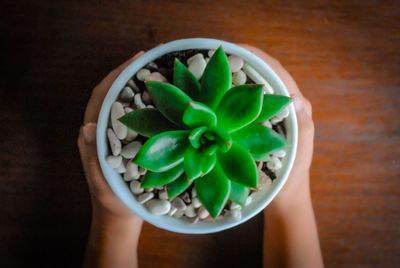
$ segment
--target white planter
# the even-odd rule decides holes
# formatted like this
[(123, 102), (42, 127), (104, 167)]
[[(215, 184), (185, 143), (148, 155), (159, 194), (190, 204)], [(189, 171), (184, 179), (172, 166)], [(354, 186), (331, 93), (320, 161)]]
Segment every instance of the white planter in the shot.
[(194, 38), (173, 41), (152, 49), (147, 52), (128, 66), (126, 68), (113, 83), (103, 102), (98, 119), (97, 134), (97, 141), (98, 157), (104, 176), (114, 192), (130, 210), (148, 222), (160, 228), (180, 233), (198, 234), (215, 232), (227, 229), (242, 223), (254, 216), (266, 207), (278, 193), (286, 181), (293, 164), (295, 157), (297, 145), (297, 122), (293, 103), (289, 107), (290, 113), (285, 122), (288, 143), (287, 154), (282, 163), (283, 167), (276, 172), (277, 178), (274, 180), (272, 185), (263, 190), (257, 192), (254, 201), (249, 205), (242, 208), (242, 219), (238, 221), (231, 221), (224, 218), (212, 221), (200, 221), (195, 224), (186, 223), (184, 220), (166, 216), (158, 216), (150, 214), (144, 206), (136, 201), (127, 184), (120, 175), (106, 163), (106, 156), (109, 155), (106, 133), (111, 106), (129, 79), (140, 69), (150, 62), (169, 52), (190, 49), (216, 49), (221, 45), (226, 53), (236, 55), (240, 57), (257, 71), (263, 78), (267, 80), (277, 94), (289, 96), (287, 89), (275, 72), (262, 60), (257, 56), (245, 49), (241, 47), (231, 43), (219, 40), (202, 38)]

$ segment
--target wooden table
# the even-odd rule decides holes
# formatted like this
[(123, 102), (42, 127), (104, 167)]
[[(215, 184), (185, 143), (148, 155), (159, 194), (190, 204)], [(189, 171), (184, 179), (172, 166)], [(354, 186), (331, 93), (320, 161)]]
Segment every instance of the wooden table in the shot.
[[(0, 27), (2, 52), (0, 70), (0, 149), (0, 262), (2, 267), (77, 267), (81, 263), (90, 221), (90, 206), (88, 189), (84, 179), (76, 144), (78, 131), (86, 104), (92, 89), (110, 70), (141, 49), (149, 49), (161, 42), (187, 37), (210, 37), (235, 42), (245, 42), (262, 48), (278, 59), (292, 74), (303, 92), (312, 101), (316, 128), (315, 152), (312, 170), (312, 193), (326, 267), (394, 267), (400, 263), (400, 69), (400, 4), (395, 1), (304, 1), (267, 1), (137, 1), (50, 1), (2, 1)], [(183, 235), (167, 232), (145, 224), (140, 242), (140, 267), (261, 267), (262, 219), (260, 215), (240, 226), (217, 234), (201, 235)]]

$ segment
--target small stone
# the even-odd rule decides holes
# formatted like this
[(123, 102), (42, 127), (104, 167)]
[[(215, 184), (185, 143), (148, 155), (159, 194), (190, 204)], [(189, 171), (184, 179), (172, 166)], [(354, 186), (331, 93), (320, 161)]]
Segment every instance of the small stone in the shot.
[(158, 69), (158, 66), (155, 62), (151, 62), (147, 64), (146, 67), (148, 67), (150, 69)]
[(114, 102), (111, 107), (111, 116), (110, 114), (111, 120), (111, 124), (115, 134), (120, 140), (124, 139), (127, 135), (127, 127), (118, 120), (121, 117), (125, 114), (123, 105), (119, 102)]
[(140, 90), (134, 81), (135, 80), (130, 79), (129, 81), (128, 79), (127, 86), (128, 86), (134, 90), (134, 92), (139, 93), (140, 91)]
[(188, 223), (193, 224), (197, 223), (199, 219), (199, 217), (191, 217), (193, 218), (188, 218), (186, 219)]
[(198, 197), (196, 197), (192, 199), (192, 204), (194, 208), (198, 208), (201, 207), (202, 203), (200, 201)]
[(174, 218), (181, 218), (183, 216), (184, 212), (184, 210), (177, 210), (173, 215)]
[(134, 93), (132, 89), (128, 86), (126, 86), (121, 92), (119, 96), (121, 100), (126, 101), (124, 102), (128, 102), (132, 101), (133, 97), (134, 97)]
[(207, 65), (208, 63), (210, 59), (211, 58), (207, 57), (205, 59)]
[(148, 208), (149, 212), (155, 215), (164, 215), (168, 213), (171, 207), (170, 201), (164, 200), (152, 199), (154, 200), (151, 200), (146, 203), (146, 207)]
[(204, 58), (204, 57), (202, 53), (198, 53), (193, 56), (187, 59), (187, 65), (189, 65), (195, 60), (205, 59)]
[(138, 166), (134, 163), (132, 161), (128, 161), (128, 162), (126, 166), (126, 175), (135, 180), (139, 179), (140, 175), (138, 171)]
[(120, 165), (116, 168), (115, 169), (117, 172), (121, 174), (126, 172), (125, 164), (124, 161), (121, 161)]
[(274, 125), (282, 121), (284, 119), (282, 118), (274, 117), (271, 119), (271, 123)]
[(168, 199), (168, 195), (166, 190), (161, 190), (158, 194), (159, 199), (163, 200), (167, 200)]
[(123, 157), (119, 156), (110, 155), (106, 157), (106, 159), (107, 163), (111, 166), (110, 167), (114, 168), (118, 168), (121, 164), (122, 160), (122, 158)]
[(228, 57), (228, 60), (230, 67), (232, 73), (236, 73), (237, 72), (243, 67), (244, 63), (243, 59), (237, 56), (233, 55), (232, 55)]
[(157, 186), (153, 188), (157, 189), (155, 190), (164, 190), (164, 186)]
[(206, 60), (205, 62), (204, 58), (196, 58), (198, 59), (194, 59), (189, 65), (188, 68), (197, 79), (200, 79), (202, 76), (207, 64), (206, 65)]
[(268, 161), (267, 163), (267, 167), (272, 170), (275, 171), (273, 170), (277, 170), (281, 168), (282, 168), (282, 164), (280, 160), (275, 156), (271, 156)]
[(289, 113), (289, 109), (287, 106), (283, 108), (278, 112), (278, 114), (274, 115), (278, 118), (283, 118), (281, 119), (288, 117)]
[(136, 180), (132, 180), (130, 183), (130, 187), (131, 191), (135, 194), (140, 194), (144, 192), (144, 190), (145, 189), (141, 188), (141, 184), (140, 182)]
[(243, 71), (239, 70), (239, 71), (234, 73), (232, 77), (232, 83), (236, 86), (242, 85), (246, 83), (247, 79), (247, 77), (245, 73)]
[(146, 108), (146, 105), (142, 102), (141, 95), (142, 94), (138, 93), (134, 96), (134, 105), (136, 108), (137, 109), (141, 109)]
[(146, 108), (156, 108), (154, 106), (150, 104), (151, 105), (147, 105)]
[(272, 129), (272, 125), (270, 121), (268, 120), (266, 120), (262, 122), (262, 125), (271, 129)]
[(124, 110), (126, 114), (131, 112), (135, 110), (134, 109), (130, 107), (124, 107)]
[(241, 219), (242, 217), (242, 213), (240, 209), (232, 209), (234, 210), (230, 210), (225, 213), (224, 216), (225, 217), (229, 220), (232, 221), (237, 221)]
[(173, 216), (175, 213), (176, 211), (177, 213), (177, 209), (175, 207), (171, 206), (170, 211), (168, 213), (169, 216)]
[(184, 193), (180, 195), (180, 197), (186, 204), (191, 203), (191, 200), (188, 192), (184, 192)]
[(137, 201), (142, 204), (143, 204), (150, 200), (154, 198), (154, 193), (150, 192), (146, 192), (137, 197)]
[(257, 190), (261, 190), (268, 186), (272, 184), (272, 180), (264, 171), (260, 170), (258, 170), (259, 180), (258, 184), (256, 188)]
[(142, 68), (144, 69), (140, 69), (136, 74), (137, 79), (141, 81), (145, 81), (146, 79), (151, 73), (148, 69)]
[(195, 217), (197, 215), (194, 207), (191, 203), (190, 205), (188, 205), (184, 212), (187, 217), (192, 218), (190, 217)]
[(195, 187), (193, 187), (191, 191), (191, 197), (193, 198), (197, 196), (197, 193)]
[(255, 197), (256, 192), (254, 192), (248, 196), (246, 200), (245, 205), (246, 206), (252, 203)]
[(204, 206), (201, 206), (198, 211), (198, 215), (200, 219), (204, 220), (205, 219), (210, 215), (208, 211), (206, 210)]
[(263, 84), (264, 86), (263, 88), (264, 94), (273, 94), (274, 92), (274, 91), (267, 81), (252, 67), (249, 65), (245, 63), (242, 68), (243, 70), (249, 78), (251, 78), (255, 83), (259, 84)]
[(168, 81), (161, 73), (157, 72), (154, 72), (152, 73), (146, 77), (145, 81), (153, 81), (164, 82), (168, 82)]
[(184, 210), (188, 207), (187, 206), (181, 198), (177, 197), (171, 201), (171, 205), (174, 207), (175, 207), (179, 210)]
[(136, 139), (138, 135), (138, 133), (133, 130), (129, 128), (128, 127), (128, 132), (126, 138), (124, 139), (128, 142), (130, 142)]
[(137, 141), (134, 141), (126, 145), (122, 148), (121, 154), (124, 158), (128, 159), (132, 159), (134, 158), (141, 147), (142, 145), (141, 143)]
[(285, 150), (279, 150), (275, 152), (273, 152), (273, 155), (279, 158), (282, 158), (286, 156), (286, 154)]
[(237, 209), (241, 209), (241, 206), (238, 204), (232, 201), (229, 207), (230, 210)]
[(209, 50), (208, 52), (208, 56), (211, 58), (215, 52), (217, 50)]
[(133, 180), (135, 179), (131, 177), (125, 172), (123, 176), (123, 179), (128, 182)]
[(145, 191), (148, 192), (153, 192), (154, 191), (154, 187), (149, 187), (151, 188), (145, 188)]
[(152, 101), (151, 97), (148, 91), (146, 89), (143, 93), (141, 98), (143, 103), (147, 105), (150, 105)]
[(114, 132), (111, 128), (108, 128), (107, 130), (107, 134), (111, 150), (113, 155), (116, 156), (120, 154), (122, 145), (121, 144), (120, 140), (117, 137)]
[(148, 170), (144, 168), (140, 166), (139, 165), (138, 171), (140, 175), (145, 175), (147, 171)]

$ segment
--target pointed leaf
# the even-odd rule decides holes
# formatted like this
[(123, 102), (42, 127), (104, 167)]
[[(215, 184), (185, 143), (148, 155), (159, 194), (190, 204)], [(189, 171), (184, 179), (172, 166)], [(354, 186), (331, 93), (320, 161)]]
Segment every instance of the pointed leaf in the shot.
[(161, 114), (157, 109), (151, 108), (142, 108), (144, 109), (135, 110), (131, 112), (126, 114), (118, 120), (129, 128), (135, 131), (141, 135), (146, 137), (150, 137), (162, 132), (180, 129), (176, 125), (172, 123)]
[(189, 135), (189, 140), (192, 146), (197, 149), (199, 148), (201, 144), (200, 143), (200, 139), (205, 131), (207, 131), (208, 128), (204, 126), (203, 127), (199, 127), (191, 131)]
[(182, 121), (182, 117), (185, 110), (191, 100), (191, 98), (178, 88), (173, 85), (161, 82), (153, 81), (144, 82), (152, 98), (155, 105), (160, 112), (169, 120), (182, 128), (186, 128)]
[(286, 139), (277, 133), (273, 130), (269, 128), (259, 124), (252, 124), (242, 129), (231, 134), (234, 141), (240, 144), (249, 151), (252, 155), (267, 155), (272, 151), (284, 148), (287, 144)]
[(258, 183), (258, 177), (257, 168), (253, 159), (248, 151), (239, 144), (235, 142), (233, 142), (231, 149), (225, 153), (217, 152), (217, 159), (226, 175), (230, 180), (239, 184), (243, 186), (250, 187), (256, 187)]
[(255, 161), (264, 161), (264, 162), (269, 160), (269, 154), (260, 155), (252, 154), (251, 155)]
[(243, 186), (232, 181), (231, 182), (231, 189), (229, 199), (240, 205), (245, 205), (245, 203), (249, 194), (250, 191), (249, 188)]
[(141, 188), (147, 188), (161, 186), (165, 185), (175, 180), (184, 172), (184, 168), (182, 164), (163, 172), (157, 172), (147, 171), (143, 178), (143, 180), (141, 184)]
[(217, 121), (216, 115), (215, 114), (210, 108), (203, 104), (198, 102), (190, 102), (186, 109), (185, 110), (183, 116), (183, 121), (185, 124), (191, 128), (195, 127), (204, 126), (215, 126)]
[(147, 169), (151, 171), (158, 172), (162, 172), (170, 169), (176, 166), (182, 162), (184, 154), (186, 150), (189, 145), (188, 137), (189, 131), (179, 130), (181, 131), (170, 131), (155, 135), (145, 142), (145, 143), (140, 149), (136, 156), (133, 160), (134, 163)]
[(279, 113), (280, 110), (291, 102), (291, 98), (287, 97), (288, 96), (277, 95), (265, 94), (263, 98), (263, 103), (261, 112), (255, 121), (257, 123), (264, 121), (271, 118), (278, 113)]
[(201, 150), (202, 149), (196, 149), (191, 146), (189, 146), (185, 153), (184, 158), (184, 167), (188, 180), (197, 178), (201, 175), (202, 163), (205, 156)]
[(174, 199), (175, 197), (179, 195), (183, 192), (192, 184), (193, 180), (188, 180), (186, 175), (184, 172), (179, 178), (172, 182), (167, 185), (167, 189), (168, 197), (170, 200)]
[(193, 72), (189, 71), (187, 67), (177, 59), (175, 59), (174, 74), (173, 81), (174, 79), (174, 85), (176, 86), (184, 92), (193, 99), (196, 101), (200, 93), (201, 86), (199, 82), (196, 78), (192, 73)]
[(210, 172), (213, 168), (216, 163), (216, 154), (215, 152), (210, 155), (208, 153), (203, 161), (202, 166), (202, 174), (204, 175)]
[(201, 93), (199, 97), (200, 102), (201, 102), (209, 107), (214, 110), (218, 105), (224, 94), (227, 92), (231, 85), (232, 76), (228, 60), (226, 55), (221, 46), (215, 51), (215, 52), (209, 61), (202, 76), (201, 83)]
[(232, 144), (232, 140), (231, 136), (228, 132), (221, 128), (217, 127), (213, 128), (212, 128), (211, 132), (219, 149), (222, 151), (220, 152), (225, 152), (229, 150)]
[(198, 196), (201, 202), (213, 218), (216, 218), (221, 212), (229, 196), (230, 188), (230, 183), (218, 163), (216, 163), (212, 171), (207, 174), (203, 177), (199, 178), (195, 181), (195, 188)]
[(218, 126), (230, 132), (235, 131), (249, 124), (255, 120), (260, 113), (262, 105), (263, 99), (263, 93), (261, 85), (242, 85), (230, 89), (223, 97), (217, 109), (216, 113), (218, 120)]

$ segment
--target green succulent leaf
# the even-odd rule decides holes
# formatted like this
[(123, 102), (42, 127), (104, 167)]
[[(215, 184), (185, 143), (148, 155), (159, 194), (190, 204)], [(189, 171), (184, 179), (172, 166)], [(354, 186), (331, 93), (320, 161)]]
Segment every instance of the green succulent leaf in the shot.
[(246, 187), (256, 187), (258, 183), (258, 177), (257, 168), (253, 159), (249, 152), (238, 143), (234, 141), (230, 150), (225, 153), (217, 152), (217, 159), (226, 175), (230, 180), (239, 184)]
[(212, 170), (216, 163), (217, 158), (215, 153), (211, 154), (207, 154), (206, 153), (205, 158), (202, 163), (202, 173), (203, 175), (207, 174)]
[(202, 173), (202, 163), (205, 157), (204, 153), (200, 149), (196, 149), (191, 146), (186, 150), (184, 157), (184, 168), (188, 179), (194, 179), (200, 177)]
[(219, 215), (223, 208), (229, 196), (230, 190), (230, 182), (219, 165), (220, 164), (216, 163), (213, 169), (209, 173), (195, 181), (195, 188), (198, 196), (200, 200), (204, 206), (213, 218), (215, 218)]
[(200, 102), (215, 110), (226, 91), (227, 92), (231, 85), (232, 76), (228, 60), (226, 55), (221, 46), (215, 51), (215, 52), (209, 61), (202, 76), (201, 83), (201, 93), (199, 97)]
[(255, 121), (257, 123), (264, 121), (271, 118), (275, 115), (283, 108), (291, 102), (291, 98), (286, 96), (278, 95), (265, 94), (263, 98), (263, 102), (262, 109), (259, 115)]
[(279, 134), (273, 130), (269, 128), (259, 124), (252, 124), (240, 130), (232, 133), (232, 137), (234, 141), (240, 144), (249, 151), (252, 155), (256, 155), (260, 156), (267, 155), (272, 151), (284, 148), (287, 144), (286, 139)]
[(245, 187), (232, 181), (231, 182), (231, 190), (230, 192), (229, 199), (238, 204), (244, 206), (250, 191), (248, 187)]
[(184, 92), (193, 99), (197, 100), (200, 93), (201, 86), (199, 82), (194, 75), (190, 72), (186, 66), (177, 59), (175, 59), (174, 70), (174, 75), (173, 79), (174, 81), (174, 85), (176, 86)]
[(160, 186), (165, 185), (177, 179), (184, 172), (184, 168), (182, 164), (163, 172), (157, 172), (147, 171), (143, 178), (143, 180), (141, 184), (141, 188), (147, 188)]
[(221, 128), (217, 127), (216, 127), (211, 130), (212, 135), (214, 138), (217, 145), (221, 152), (225, 152), (229, 150), (232, 144), (232, 140), (231, 136), (228, 132)]
[(255, 161), (268, 161), (269, 159), (269, 154), (260, 155), (252, 154), (251, 155)]
[(161, 114), (157, 109), (151, 108), (142, 108), (144, 109), (135, 110), (131, 112), (126, 114), (118, 120), (129, 128), (135, 131), (141, 135), (146, 137), (150, 137), (162, 132), (180, 129), (176, 125), (172, 123)]
[(195, 101), (189, 103), (189, 104), (185, 110), (183, 116), (183, 122), (190, 128), (202, 126), (215, 126), (217, 121), (217, 118), (215, 114), (210, 108), (205, 105)]
[(163, 172), (172, 168), (180, 164), (183, 160), (184, 154), (189, 145), (188, 136), (190, 131), (181, 130), (176, 131), (169, 131), (158, 134), (150, 138), (140, 149), (136, 156), (133, 160), (133, 162), (142, 167), (154, 172)]
[(188, 105), (192, 100), (188, 95), (174, 85), (169, 84), (161, 82), (153, 81), (146, 81), (146, 86), (152, 98), (155, 105), (164, 116), (169, 120), (175, 124), (182, 127), (182, 128), (186, 128), (185, 124), (182, 121), (182, 117), (185, 110)]
[(193, 180), (188, 180), (188, 179), (185, 173), (183, 173), (183, 174), (179, 176), (179, 178), (168, 184), (167, 187), (168, 198), (171, 200), (175, 198), (175, 197), (179, 195), (183, 192), (192, 184)]
[(262, 107), (263, 99), (263, 93), (261, 85), (242, 85), (230, 89), (223, 97), (216, 111), (217, 119), (218, 117), (218, 126), (230, 132), (235, 131), (249, 124), (255, 120), (259, 115)]
[(208, 128), (204, 126), (203, 127), (199, 127), (191, 131), (189, 135), (189, 140), (192, 146), (197, 149), (200, 148), (201, 142), (200, 144), (200, 140), (202, 136), (207, 130)]

